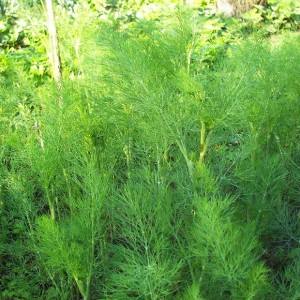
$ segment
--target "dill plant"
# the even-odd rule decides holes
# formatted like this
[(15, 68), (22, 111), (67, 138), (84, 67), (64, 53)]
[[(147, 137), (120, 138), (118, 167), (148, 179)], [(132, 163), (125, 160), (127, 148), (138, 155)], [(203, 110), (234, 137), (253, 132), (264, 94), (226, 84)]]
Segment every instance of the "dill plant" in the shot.
[(181, 260), (177, 255), (174, 243), (175, 228), (172, 224), (173, 220), (173, 213), (172, 200), (166, 186), (161, 180), (156, 172), (154, 174), (146, 169), (140, 171), (136, 169), (135, 176), (125, 185), (123, 193), (113, 198), (113, 202), (111, 208), (111, 220), (115, 227), (112, 232), (112, 239), (110, 247), (112, 252), (111, 265), (107, 285), (109, 298), (116, 299), (121, 299), (132, 297), (151, 299), (159, 299), (171, 296), (177, 288), (176, 284), (179, 279), (179, 272), (181, 265)]
[(272, 48), (265, 42), (259, 48), (256, 43), (247, 43), (245, 48), (232, 49), (232, 58), (225, 61), (225, 65), (221, 65), (221, 70), (226, 70), (226, 77), (221, 77), (212, 84), (207, 85), (216, 102), (231, 97), (235, 103), (223, 128), (223, 134), (211, 142), (217, 146), (218, 151), (211, 151), (212, 162), (219, 156), (221, 162), (215, 170), (220, 173), (218, 177), (222, 188), (234, 195), (239, 195), (241, 215), (244, 220), (252, 220), (259, 224), (257, 233), (263, 243), (265, 250), (266, 263), (276, 272), (287, 267), (290, 262), (289, 252), (292, 247), (297, 247), (296, 237), (298, 233), (294, 212), (296, 193), (292, 182), (298, 178), (295, 161), (298, 161), (297, 146), (292, 142), (299, 135), (297, 122), (299, 96), (298, 92), (298, 68), (290, 62), (298, 60), (299, 53), (297, 49), (298, 37), (291, 37), (286, 37), (284, 46)]
[(195, 223), (192, 235), (193, 244), (192, 248), (195, 264), (200, 269), (196, 271), (200, 288), (200, 292), (209, 295), (209, 298), (224, 298), (228, 297), (232, 299), (254, 299), (258, 297), (263, 297), (267, 290), (267, 270), (263, 264), (259, 261), (259, 247), (255, 231), (255, 224), (240, 224), (236, 223), (232, 208), (232, 199), (196, 199)]
[[(70, 195), (68, 200), (69, 212), (65, 218), (61, 221), (56, 221), (46, 216), (40, 217), (37, 222), (37, 246), (41, 258), (48, 268), (52, 273), (53, 278), (58, 274), (67, 281), (72, 280), (74, 281), (83, 299), (89, 299), (91, 283), (95, 270), (96, 260), (97, 258), (97, 268), (101, 267), (101, 262), (103, 259), (104, 247), (105, 243), (103, 238), (104, 228), (101, 215), (104, 201), (106, 194), (107, 182), (102, 174), (98, 174), (92, 161), (88, 163), (84, 171), (82, 186), (82, 195), (79, 199), (74, 195)], [(65, 278), (64, 272), (69, 279)]]
[[(299, 264), (298, 254), (299, 242), (298, 212), (299, 148), (297, 141), (299, 136), (299, 66), (299, 37), (284, 39), (286, 43), (275, 48), (255, 39), (230, 48), (223, 60), (216, 60), (213, 68), (203, 68), (195, 58), (196, 45), (200, 37), (187, 12), (179, 11), (163, 23), (141, 20), (125, 28), (116, 23), (96, 25), (79, 37), (88, 39), (76, 54), (72, 42), (64, 38), (66, 63), (76, 57), (76, 63), (70, 67), (76, 76), (66, 77), (59, 91), (50, 81), (38, 87), (12, 66), (1, 86), (0, 152), (1, 162), (1, 235), (0, 260), (7, 262), (0, 269), (5, 275), (0, 282), (0, 297), (18, 297), (43, 299), (297, 299)], [(15, 83), (11, 76), (18, 76), (19, 84)], [(77, 24), (88, 24), (83, 17)]]

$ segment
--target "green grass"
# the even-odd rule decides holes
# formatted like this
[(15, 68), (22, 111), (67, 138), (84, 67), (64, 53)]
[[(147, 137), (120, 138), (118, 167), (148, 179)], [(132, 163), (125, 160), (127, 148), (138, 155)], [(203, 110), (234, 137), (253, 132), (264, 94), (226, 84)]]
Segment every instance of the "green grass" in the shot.
[(80, 60), (81, 78), (65, 79), (60, 90), (48, 81), (38, 87), (12, 64), (1, 79), (0, 96), (0, 155), (1, 159), (0, 178), (0, 299), (299, 299), (299, 293), (299, 191), (300, 82), (300, 59), (299, 36), (284, 36), (281, 44), (274, 48), (267, 39), (250, 38), (224, 52), (210, 68), (204, 67), (190, 52), (197, 38), (185, 15), (179, 15), (164, 29), (152, 22), (140, 21), (125, 31), (109, 25), (98, 26), (92, 40), (87, 31)]

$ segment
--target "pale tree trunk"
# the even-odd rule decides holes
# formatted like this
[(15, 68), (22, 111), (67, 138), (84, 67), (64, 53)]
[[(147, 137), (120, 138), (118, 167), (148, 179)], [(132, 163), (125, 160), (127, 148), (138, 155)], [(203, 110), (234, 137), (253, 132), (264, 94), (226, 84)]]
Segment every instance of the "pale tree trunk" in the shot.
[(266, 4), (267, 0), (217, 0), (217, 12), (227, 17), (237, 16), (245, 12), (250, 9), (256, 5), (262, 5)]
[(52, 72), (54, 80), (58, 83), (60, 82), (61, 78), (61, 69), (60, 58), (58, 42), (56, 26), (55, 21), (54, 11), (53, 9), (52, 0), (45, 0), (47, 17), (47, 24), (49, 39), (50, 48), (49, 51), (49, 56), (50, 62), (52, 66)]

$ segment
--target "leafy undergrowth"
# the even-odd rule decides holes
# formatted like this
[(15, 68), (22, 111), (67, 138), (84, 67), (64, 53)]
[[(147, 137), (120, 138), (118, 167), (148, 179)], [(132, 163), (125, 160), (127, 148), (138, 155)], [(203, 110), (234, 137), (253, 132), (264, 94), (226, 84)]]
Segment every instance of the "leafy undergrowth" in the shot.
[(299, 35), (284, 35), (281, 42), (274, 45), (265, 39), (250, 38), (226, 49), (210, 68), (205, 67), (205, 62), (198, 58), (197, 35), (185, 15), (180, 14), (162, 29), (156, 22), (141, 20), (124, 31), (113, 25), (101, 25), (97, 30), (97, 41), (84, 44), (81, 77), (64, 81), (60, 89), (48, 82), (37, 87), (17, 66), (9, 65), (1, 78), (0, 131), (1, 152), (0, 247), (0, 299), (299, 299), (300, 253), (299, 202), (300, 158), (299, 154), (300, 116), (300, 42)]

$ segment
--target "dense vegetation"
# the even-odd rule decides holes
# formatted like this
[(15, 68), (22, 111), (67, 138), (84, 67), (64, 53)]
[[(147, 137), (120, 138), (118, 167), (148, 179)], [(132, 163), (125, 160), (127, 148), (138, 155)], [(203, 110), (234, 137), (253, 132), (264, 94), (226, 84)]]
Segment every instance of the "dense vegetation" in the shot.
[(57, 1), (56, 10), (63, 74), (62, 82), (58, 85), (52, 81), (47, 54), (47, 36), (40, 1), (0, 1), (0, 165), (0, 299), (152, 299), (182, 299), (189, 300), (212, 299), (300, 299), (300, 143), (300, 63), (299, 6), (297, 1), (269, 1), (268, 7), (257, 6), (239, 18), (224, 19), (214, 14), (211, 2), (203, 2), (195, 9), (169, 1)]

